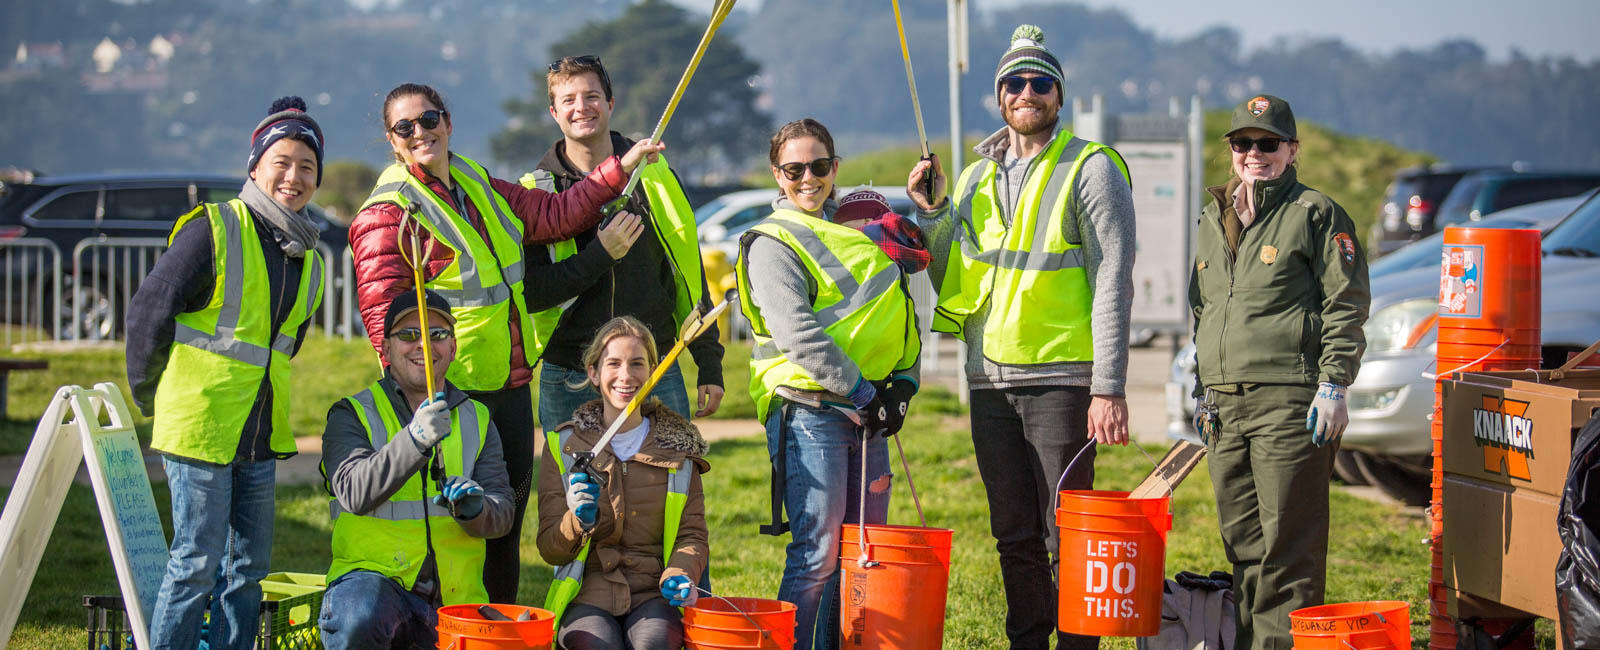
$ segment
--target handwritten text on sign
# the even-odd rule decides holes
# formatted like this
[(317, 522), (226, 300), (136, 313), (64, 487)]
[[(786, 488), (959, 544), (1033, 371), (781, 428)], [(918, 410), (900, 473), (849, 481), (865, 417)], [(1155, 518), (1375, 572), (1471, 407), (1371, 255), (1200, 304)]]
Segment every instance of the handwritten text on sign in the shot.
[(105, 471), (109, 500), (122, 533), (122, 539), (141, 601), (149, 599), (148, 607), (152, 607), (161, 582), (168, 556), (167, 544), (137, 440), (131, 431), (94, 435), (95, 454)]
[(1131, 560), (1139, 555), (1139, 542), (1098, 539), (1086, 541), (1086, 555), (1084, 599), (1086, 616), (1105, 618), (1138, 618), (1131, 595), (1137, 582), (1136, 566)]

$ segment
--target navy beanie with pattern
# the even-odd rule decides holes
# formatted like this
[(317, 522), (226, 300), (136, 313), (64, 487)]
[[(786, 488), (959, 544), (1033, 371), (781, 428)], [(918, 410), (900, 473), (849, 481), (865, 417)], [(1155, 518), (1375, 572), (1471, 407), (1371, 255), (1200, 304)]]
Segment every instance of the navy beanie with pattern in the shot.
[(1045, 47), (1043, 30), (1034, 25), (1024, 24), (1019, 26), (1014, 30), (1010, 47), (1001, 58), (995, 74), (995, 89), (997, 103), (1001, 100), (1001, 81), (1003, 77), (1023, 71), (1034, 71), (1054, 79), (1064, 98), (1064, 75), (1058, 59)]
[(251, 137), (251, 149), (247, 161), (246, 174), (253, 172), (261, 157), (279, 139), (290, 138), (304, 142), (313, 150), (317, 164), (317, 183), (320, 187), (322, 179), (324, 151), (324, 142), (320, 125), (306, 113), (306, 103), (299, 96), (285, 96), (274, 101), (268, 111), (269, 115), (256, 126)]

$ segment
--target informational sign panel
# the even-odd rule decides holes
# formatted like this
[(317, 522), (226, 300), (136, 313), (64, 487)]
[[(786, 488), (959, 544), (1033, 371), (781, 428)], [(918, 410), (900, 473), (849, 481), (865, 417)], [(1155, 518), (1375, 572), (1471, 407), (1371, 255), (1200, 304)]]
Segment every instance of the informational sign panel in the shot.
[[(167, 541), (159, 517), (130, 412), (117, 385), (110, 383), (99, 383), (92, 390), (70, 385), (59, 389), (42, 418), (0, 518), (0, 583), (10, 587), (0, 591), (0, 650), (7, 645), (78, 466), (86, 461), (136, 646), (149, 648), (148, 615), (153, 609), (167, 560)], [(101, 424), (102, 412), (109, 423)]]
[(1137, 243), (1136, 263), (1133, 268), (1134, 291), (1131, 320), (1134, 326), (1181, 332), (1186, 329), (1188, 272), (1190, 260), (1188, 241), (1191, 224), (1189, 213), (1190, 198), (1185, 192), (1186, 171), (1189, 164), (1187, 148), (1183, 142), (1135, 142), (1117, 142), (1115, 148), (1124, 158), (1133, 181), (1132, 190), (1136, 217)]

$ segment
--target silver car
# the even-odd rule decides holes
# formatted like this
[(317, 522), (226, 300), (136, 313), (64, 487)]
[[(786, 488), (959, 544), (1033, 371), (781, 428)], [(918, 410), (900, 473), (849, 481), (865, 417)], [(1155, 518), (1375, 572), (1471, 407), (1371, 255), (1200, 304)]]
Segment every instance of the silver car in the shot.
[[(1429, 316), (1436, 312), (1442, 233), (1436, 233), (1374, 262), (1369, 269), (1372, 294), (1370, 317), (1364, 327), (1367, 343), (1359, 375), (1349, 388), (1350, 421), (1335, 468), (1339, 478), (1351, 483), (1375, 485), (1395, 499), (1418, 506), (1427, 502), (1431, 443), (1428, 418), (1433, 409), (1436, 331)], [(1559, 222), (1546, 234), (1543, 270), (1542, 342), (1547, 362), (1583, 348), (1600, 337), (1600, 307), (1592, 308), (1592, 275), (1600, 269), (1600, 204), (1580, 196), (1511, 208), (1478, 223), (1474, 227), (1543, 229)], [(1170, 436), (1192, 439), (1194, 350), (1191, 342), (1174, 359), (1166, 391)]]

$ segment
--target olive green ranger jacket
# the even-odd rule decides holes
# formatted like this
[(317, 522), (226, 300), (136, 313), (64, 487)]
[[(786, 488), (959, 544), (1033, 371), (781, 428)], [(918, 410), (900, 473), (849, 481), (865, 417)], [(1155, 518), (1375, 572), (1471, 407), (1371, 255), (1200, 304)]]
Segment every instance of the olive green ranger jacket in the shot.
[(1225, 211), (1233, 212), (1232, 192), (1237, 182), (1208, 188), (1211, 200), (1204, 206), (1198, 225), (1195, 261), (1190, 271), (1189, 298), (1195, 325), (1197, 388), (1237, 383), (1308, 384), (1327, 382), (1348, 387), (1356, 377), (1365, 343), (1363, 330), (1370, 304), (1367, 262), (1353, 223), (1342, 207), (1325, 195), (1298, 182), (1293, 166), (1277, 179), (1254, 184), (1255, 219), (1241, 232), (1237, 252), (1230, 247), (1221, 221)]

